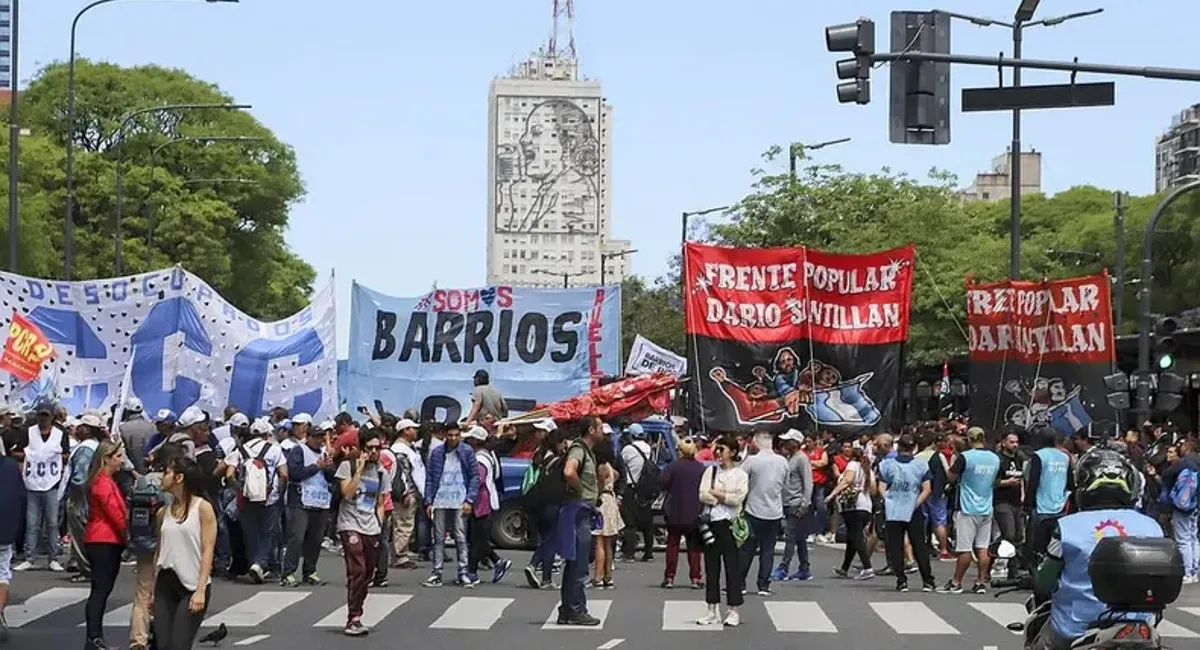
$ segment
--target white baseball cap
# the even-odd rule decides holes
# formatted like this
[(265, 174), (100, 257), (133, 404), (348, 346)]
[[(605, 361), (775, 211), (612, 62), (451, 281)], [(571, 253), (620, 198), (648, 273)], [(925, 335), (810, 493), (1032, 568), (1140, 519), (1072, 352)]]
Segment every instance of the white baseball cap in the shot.
[(805, 438), (803, 434), (797, 430), (793, 428), (780, 435), (779, 438), (782, 441), (788, 441), (803, 442)]
[(236, 428), (248, 426), (250, 422), (249, 418), (244, 413), (238, 412), (229, 418), (227, 424), (232, 428)]
[(602, 431), (604, 435), (613, 435), (614, 431), (611, 425), (605, 422), (606, 423), (602, 423)]
[(463, 437), (482, 441), (486, 441), (488, 437), (488, 432), (482, 427), (477, 425), (472, 427), (463, 434)]
[(323, 431), (333, 431), (336, 427), (336, 423), (332, 420), (325, 420), (320, 423), (317, 428)]
[(192, 426), (203, 422), (207, 419), (207, 415), (198, 407), (194, 405), (186, 408), (180, 415), (178, 421), (178, 426), (184, 428)]
[(407, 429), (419, 428), (418, 423), (411, 419), (407, 418), (403, 418), (396, 423), (395, 428), (396, 431), (403, 431)]
[(251, 433), (257, 435), (264, 435), (272, 433), (274, 429), (268, 418), (264, 417), (255, 420), (250, 426)]
[(545, 418), (534, 423), (533, 426), (538, 429), (543, 431), (550, 432), (556, 431), (558, 428), (556, 422), (551, 418)]
[(307, 413), (299, 413), (291, 418), (291, 424), (312, 424), (313, 420), (311, 415)]
[(143, 403), (136, 397), (129, 397), (125, 403), (124, 410), (133, 413), (142, 413), (144, 409)]
[(103, 428), (103, 422), (99, 416), (93, 413), (85, 413), (78, 418), (77, 423), (79, 425), (84, 425), (96, 428), (98, 429)]

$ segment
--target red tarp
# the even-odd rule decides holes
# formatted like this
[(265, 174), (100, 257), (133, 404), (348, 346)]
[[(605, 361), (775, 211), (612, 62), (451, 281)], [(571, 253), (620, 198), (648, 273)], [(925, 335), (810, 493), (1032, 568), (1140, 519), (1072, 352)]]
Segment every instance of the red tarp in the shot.
[(618, 416), (626, 416), (632, 419), (642, 419), (650, 414), (669, 412), (671, 399), (669, 391), (678, 384), (678, 378), (662, 373), (629, 378), (592, 389), (587, 393), (546, 405), (539, 405), (538, 409), (549, 409), (549, 417), (557, 421), (572, 421), (588, 415), (593, 415), (608, 419)]

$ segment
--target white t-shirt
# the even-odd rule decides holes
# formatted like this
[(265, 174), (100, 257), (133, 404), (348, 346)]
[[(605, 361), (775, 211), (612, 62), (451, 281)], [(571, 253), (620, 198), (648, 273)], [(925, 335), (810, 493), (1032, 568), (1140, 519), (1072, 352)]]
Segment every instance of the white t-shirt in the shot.
[[(264, 444), (270, 445), (263, 457), (263, 461), (271, 480), (271, 490), (265, 504), (269, 506), (278, 502), (281, 496), (279, 471), (280, 467), (286, 468), (286, 460), (279, 445), (270, 441), (259, 438), (248, 442), (242, 446), (248, 456), (247, 460), (241, 457), (241, 449), (235, 447), (225, 455), (225, 463), (230, 466), (237, 467), (243, 463), (256, 459), (260, 453)], [(220, 444), (224, 448), (224, 440)]]
[(651, 453), (651, 449), (648, 443), (642, 440), (636, 440), (621, 450), (621, 456), (627, 472), (629, 485), (636, 485), (640, 478), (646, 460), (650, 458)]
[[(854, 485), (859, 491), (858, 496), (853, 509), (859, 511), (872, 512), (872, 501), (870, 497), (866, 492), (866, 476), (863, 467), (856, 461), (852, 461), (847, 464), (845, 471), (853, 471), (855, 475), (854, 481)], [(848, 508), (840, 508), (845, 511)]]

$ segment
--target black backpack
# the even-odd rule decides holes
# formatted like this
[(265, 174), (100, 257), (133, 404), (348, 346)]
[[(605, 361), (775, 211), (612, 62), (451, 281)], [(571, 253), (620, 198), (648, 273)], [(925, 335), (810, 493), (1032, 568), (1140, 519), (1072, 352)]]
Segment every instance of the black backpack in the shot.
[(393, 500), (402, 499), (410, 490), (412, 467), (408, 458), (402, 453), (394, 453), (395, 461), (394, 471), (391, 484), (391, 491)]
[(528, 506), (533, 507), (558, 506), (565, 502), (567, 495), (567, 487), (562, 473), (565, 455), (551, 457), (541, 469), (540, 475), (538, 479), (523, 496)]
[(156, 528), (158, 510), (163, 504), (162, 494), (159, 488), (143, 478), (136, 483), (127, 498), (128, 511), (129, 547), (137, 552), (154, 553), (157, 549), (158, 532)]
[(657, 464), (639, 448), (633, 445), (633, 449), (643, 458), (643, 466), (637, 482), (633, 487), (633, 493), (638, 502), (644, 504), (651, 503), (658, 497), (659, 488), (660, 469)]

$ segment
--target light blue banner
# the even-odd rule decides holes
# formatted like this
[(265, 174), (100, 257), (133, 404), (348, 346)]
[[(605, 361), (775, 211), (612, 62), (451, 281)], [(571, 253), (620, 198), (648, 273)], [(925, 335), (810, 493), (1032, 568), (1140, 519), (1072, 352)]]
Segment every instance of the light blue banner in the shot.
[(257, 321), (231, 305), (200, 278), (179, 267), (117, 278), (70, 282), (53, 281), (0, 273), (0, 322), (6, 331), (15, 310), (37, 325), (54, 346), (57, 356), (45, 363), (39, 378), (22, 384), (0, 370), (5, 401), (15, 407), (28, 406), (40, 397), (58, 400), (73, 415), (88, 409), (107, 409), (119, 399), (127, 366), (131, 364), (129, 394), (141, 400), (148, 414), (169, 408), (177, 414), (195, 404), (217, 417), (229, 404), (254, 417), (277, 405), (317, 417), (332, 417), (337, 411), (334, 293), (332, 283), (319, 293), (310, 305), (288, 318), (274, 322)]
[(477, 370), (486, 370), (514, 414), (531, 409), (535, 405), (572, 396), (589, 390), (592, 378), (619, 373), (620, 319), (620, 287), (605, 287), (553, 290), (499, 286), (462, 290), (435, 289), (424, 296), (409, 299), (386, 296), (355, 283), (352, 288), (349, 359), (341, 390), (350, 407), (366, 405), (398, 414), (411, 406), (420, 409), (422, 418), (442, 421), (464, 417), (470, 412), (473, 378)]

